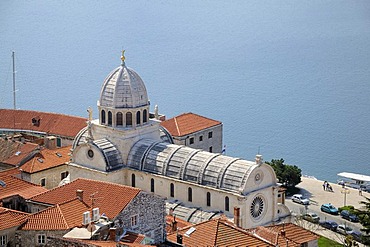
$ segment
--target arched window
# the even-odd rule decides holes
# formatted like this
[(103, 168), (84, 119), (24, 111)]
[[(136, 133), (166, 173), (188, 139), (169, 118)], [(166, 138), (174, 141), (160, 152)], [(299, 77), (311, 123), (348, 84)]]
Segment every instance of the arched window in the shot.
[(152, 177), (151, 182), (151, 192), (154, 192), (154, 180)]
[(131, 179), (131, 186), (134, 187), (135, 187), (135, 174), (132, 174)]
[(175, 195), (174, 190), (174, 185), (172, 182), (170, 185), (170, 197), (174, 197), (174, 193)]
[(191, 202), (192, 202), (192, 188), (189, 187), (188, 190), (188, 201)]
[(143, 111), (143, 123), (146, 123), (148, 118), (147, 115), (147, 111), (145, 108)]
[(104, 124), (105, 124), (106, 121), (106, 117), (105, 110), (102, 110), (101, 113), (101, 123)]
[(141, 116), (140, 118), (141, 113), (142, 112), (138, 111), (136, 113), (136, 124), (139, 125), (140, 125), (141, 121)]
[(132, 113), (131, 112), (127, 112), (126, 115), (126, 126), (132, 126)]
[(211, 206), (211, 196), (210, 192), (207, 192), (207, 206)]
[(116, 125), (118, 126), (122, 126), (123, 124), (123, 114), (120, 112), (119, 111), (116, 115)]
[(225, 198), (225, 211), (229, 211), (229, 198), (227, 195)]
[(111, 126), (112, 124), (112, 112), (110, 111), (108, 111), (108, 125)]

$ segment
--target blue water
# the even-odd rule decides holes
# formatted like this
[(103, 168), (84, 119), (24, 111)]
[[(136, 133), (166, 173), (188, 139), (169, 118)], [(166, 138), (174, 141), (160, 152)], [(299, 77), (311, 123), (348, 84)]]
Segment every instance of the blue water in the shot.
[(95, 109), (103, 80), (109, 72), (120, 64), (120, 52), (122, 48), (126, 49), (126, 64), (136, 70), (145, 81), (153, 109), (157, 104), (161, 112), (170, 117), (189, 111), (222, 121), (224, 125), (224, 142), (227, 154), (252, 160), (259, 149), (265, 160), (284, 158), (286, 163), (299, 166), (304, 174), (311, 175), (323, 180), (334, 181), (338, 178), (336, 174), (342, 171), (355, 172), (370, 175), (370, 1), (198, 1), (150, 1), (146, 0), (124, 1), (120, 0), (102, 1), (22, 1), (2, 0), (0, 4), (0, 108), (13, 108), (12, 87), (11, 50), (16, 51), (17, 83), (17, 108), (62, 113), (87, 117), (86, 109), (91, 106)]

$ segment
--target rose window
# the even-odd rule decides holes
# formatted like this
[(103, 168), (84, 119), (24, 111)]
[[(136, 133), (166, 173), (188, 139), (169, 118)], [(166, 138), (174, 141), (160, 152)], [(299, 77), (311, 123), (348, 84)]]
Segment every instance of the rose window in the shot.
[(258, 218), (262, 213), (264, 209), (264, 202), (262, 198), (260, 197), (255, 197), (251, 205), (250, 210), (251, 215), (255, 218)]

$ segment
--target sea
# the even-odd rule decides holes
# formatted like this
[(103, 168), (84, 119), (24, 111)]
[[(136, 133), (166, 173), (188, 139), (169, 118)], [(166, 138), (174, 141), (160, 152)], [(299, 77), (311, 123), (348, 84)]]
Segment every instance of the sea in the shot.
[(333, 182), (340, 178), (336, 175), (343, 171), (370, 175), (370, 0), (312, 0), (308, 1), (294, 0), (230, 0), (172, 0), (117, 0), (103, 1), (45, 0), (41, 1), (21, 0), (0, 0), (0, 108), (13, 108), (12, 52), (15, 52), (16, 99), (15, 108), (20, 109), (53, 112), (86, 117), (88, 106), (92, 107), (97, 119), (97, 102), (103, 81), (109, 72), (120, 65), (121, 50), (125, 49), (126, 65), (139, 73), (146, 85), (151, 105), (151, 112), (157, 104), (160, 112), (170, 118), (185, 112), (191, 112), (222, 121), (226, 155), (254, 161), (256, 153), (262, 154), (265, 161), (283, 158), (286, 164), (298, 166), (304, 175)]

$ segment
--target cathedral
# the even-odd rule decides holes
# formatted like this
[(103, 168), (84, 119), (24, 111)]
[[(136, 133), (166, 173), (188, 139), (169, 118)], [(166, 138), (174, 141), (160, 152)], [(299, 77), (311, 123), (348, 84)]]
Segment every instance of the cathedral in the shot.
[(73, 143), (71, 159), (69, 166), (70, 175), (72, 180), (82, 177), (133, 186), (166, 198), (167, 202), (167, 212), (189, 221), (195, 222), (209, 219), (221, 214), (231, 219), (242, 228), (248, 228), (279, 223), (290, 215), (289, 209), (283, 204), (279, 203), (279, 198), (277, 179), (273, 169), (262, 161), (262, 155), (257, 155), (255, 161), (249, 161), (238, 158), (229, 157), (219, 153), (213, 153), (180, 145), (174, 144), (172, 136), (165, 128), (159, 124), (157, 108), (154, 114), (149, 114), (150, 103), (145, 85), (138, 73), (126, 66), (124, 54), (122, 54), (121, 65), (109, 73), (102, 85), (97, 107), (99, 119), (92, 119), (92, 112), (90, 108), (87, 126), (78, 133)]

